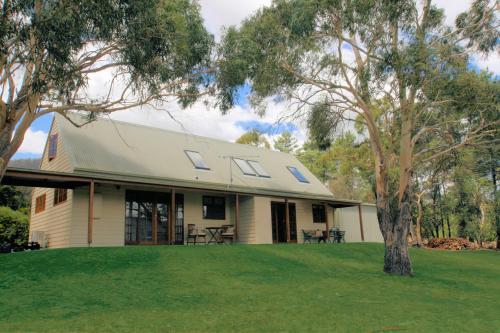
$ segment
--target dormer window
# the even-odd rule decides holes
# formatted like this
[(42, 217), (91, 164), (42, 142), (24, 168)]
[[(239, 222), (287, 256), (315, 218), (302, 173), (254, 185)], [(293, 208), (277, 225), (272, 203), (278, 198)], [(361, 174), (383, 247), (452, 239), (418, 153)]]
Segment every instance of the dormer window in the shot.
[(246, 160), (241, 159), (237, 158), (233, 158), (234, 161), (241, 170), (242, 171), (244, 175), (252, 176), (256, 176), (256, 174), (254, 170), (249, 164)]
[(49, 137), (48, 158), (49, 160), (50, 161), (56, 158), (57, 152), (58, 134), (54, 134)]
[(209, 170), (211, 170), (210, 169), (199, 152), (193, 151), (185, 150), (186, 155), (187, 155), (195, 167), (196, 169)]
[(296, 167), (288, 166), (288, 170), (292, 173), (299, 182), (305, 183), (309, 183), (309, 181), (307, 179)]

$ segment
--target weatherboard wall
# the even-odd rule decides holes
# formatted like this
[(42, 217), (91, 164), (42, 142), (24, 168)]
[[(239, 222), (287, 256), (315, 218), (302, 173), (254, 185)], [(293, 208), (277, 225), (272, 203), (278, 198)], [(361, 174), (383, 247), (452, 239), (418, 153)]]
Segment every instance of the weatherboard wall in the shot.
[[(67, 196), (67, 200), (54, 206), (54, 189), (50, 188), (34, 188), (32, 194), (31, 212), (30, 221), (30, 238), (33, 231), (43, 231), (46, 235), (49, 247), (56, 248), (70, 246), (71, 213), (72, 207), (73, 191), (68, 189)], [(64, 144), (62, 135), (59, 135), (57, 142), (57, 154), (55, 158), (49, 161), (48, 156), (48, 145), (46, 144), (42, 157), (40, 168), (44, 170), (70, 172), (72, 171), (72, 166)], [(45, 210), (35, 214), (36, 198), (44, 194), (46, 195), (46, 199)], [(54, 134), (58, 134), (57, 120), (54, 120), (49, 133), (49, 137)]]

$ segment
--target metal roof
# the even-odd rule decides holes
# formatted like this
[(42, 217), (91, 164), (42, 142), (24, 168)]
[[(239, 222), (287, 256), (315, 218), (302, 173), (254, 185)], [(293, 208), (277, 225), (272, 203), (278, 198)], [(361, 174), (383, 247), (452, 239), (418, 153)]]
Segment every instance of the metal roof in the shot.
[[(123, 180), (151, 184), (169, 185), (175, 187), (195, 188), (242, 193), (294, 197), (331, 201), (337, 201), (329, 190), (304, 166), (293, 155), (267, 149), (162, 129), (103, 118), (81, 127), (76, 127), (61, 115), (54, 116), (54, 125), (72, 165), (72, 173), (84, 177), (114, 180)], [(232, 158), (258, 161), (271, 178), (244, 175)], [(210, 170), (197, 169), (184, 151), (194, 151), (200, 153)], [(295, 167), (308, 179), (309, 183), (300, 183), (286, 167)], [(71, 114), (72, 120), (78, 123), (84, 121), (78, 114)], [(348, 203), (358, 204), (357, 201), (339, 200)]]

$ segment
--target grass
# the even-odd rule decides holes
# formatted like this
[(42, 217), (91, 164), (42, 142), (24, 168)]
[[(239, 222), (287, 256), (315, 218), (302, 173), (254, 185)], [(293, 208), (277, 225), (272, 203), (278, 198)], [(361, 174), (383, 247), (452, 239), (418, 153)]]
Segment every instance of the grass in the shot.
[(500, 332), (500, 253), (484, 251), (468, 252), (451, 252), (431, 250), (415, 250), (411, 252), (415, 274), (413, 278), (390, 277), (381, 273), (383, 246), (377, 244), (214, 246), (171, 247), (167, 246), (49, 250), (0, 256), (0, 332), (284, 332), (335, 332)]

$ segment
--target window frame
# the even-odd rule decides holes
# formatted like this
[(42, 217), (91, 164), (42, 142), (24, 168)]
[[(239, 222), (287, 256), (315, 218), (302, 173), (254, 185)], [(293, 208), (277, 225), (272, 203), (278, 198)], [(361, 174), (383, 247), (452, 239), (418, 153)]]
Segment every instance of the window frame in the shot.
[[(249, 164), (247, 160), (235, 157), (231, 158), (245, 176), (258, 176), (258, 174), (254, 168)], [(240, 161), (242, 162), (244, 166), (248, 166), (249, 170), (247, 171), (244, 170), (244, 167), (239, 164), (238, 161)]]
[(58, 136), (58, 134), (56, 133), (49, 136), (48, 151), (48, 160), (50, 161), (54, 160), (57, 156)]
[[(312, 204), (312, 211), (313, 223), (326, 223), (327, 219), (327, 210), (325, 205), (319, 204)], [(317, 214), (314, 212), (319, 209), (321, 209), (324, 215), (321, 217), (323, 217), (323, 221), (316, 220)]]
[[(309, 184), (310, 182), (298, 169), (297, 167), (291, 166), (287, 166), (287, 168), (290, 172), (296, 179), (298, 181), (302, 183), (306, 183)], [(298, 175), (296, 174), (297, 172), (298, 174)], [(295, 169), (295, 173), (294, 171)]]
[[(247, 160), (247, 164), (255, 171), (258, 176), (258, 177), (267, 178), (271, 178), (270, 174), (264, 168), (260, 163), (260, 162), (253, 160)], [(259, 172), (255, 166), (252, 163), (256, 164), (263, 172), (264, 173)]]
[(63, 203), (67, 201), (67, 189), (57, 188), (54, 189), (53, 206), (56, 206)]
[[(205, 161), (203, 157), (200, 152), (192, 150), (184, 150), (185, 153), (188, 158), (196, 169), (201, 170), (211, 170), (207, 163)], [(205, 165), (203, 166), (198, 166), (193, 157), (191, 157), (190, 153), (198, 154), (202, 163)]]
[(41, 213), (41, 212), (45, 211), (46, 207), (46, 193), (44, 193), (36, 197), (35, 202), (35, 214)]
[[(202, 198), (202, 218), (205, 220), (226, 220), (226, 198), (222, 196), (203, 195)], [(210, 215), (209, 213), (209, 209), (208, 207), (213, 207), (215, 206), (219, 206), (219, 207), (220, 211), (214, 214), (214, 212), (213, 211)], [(215, 203), (215, 199), (220, 200), (222, 200), (222, 204), (217, 204)], [(207, 203), (208, 200), (211, 200), (213, 202), (211, 204)], [(222, 207), (221, 209), (220, 207), (221, 205)], [(205, 209), (206, 206), (207, 208)]]

